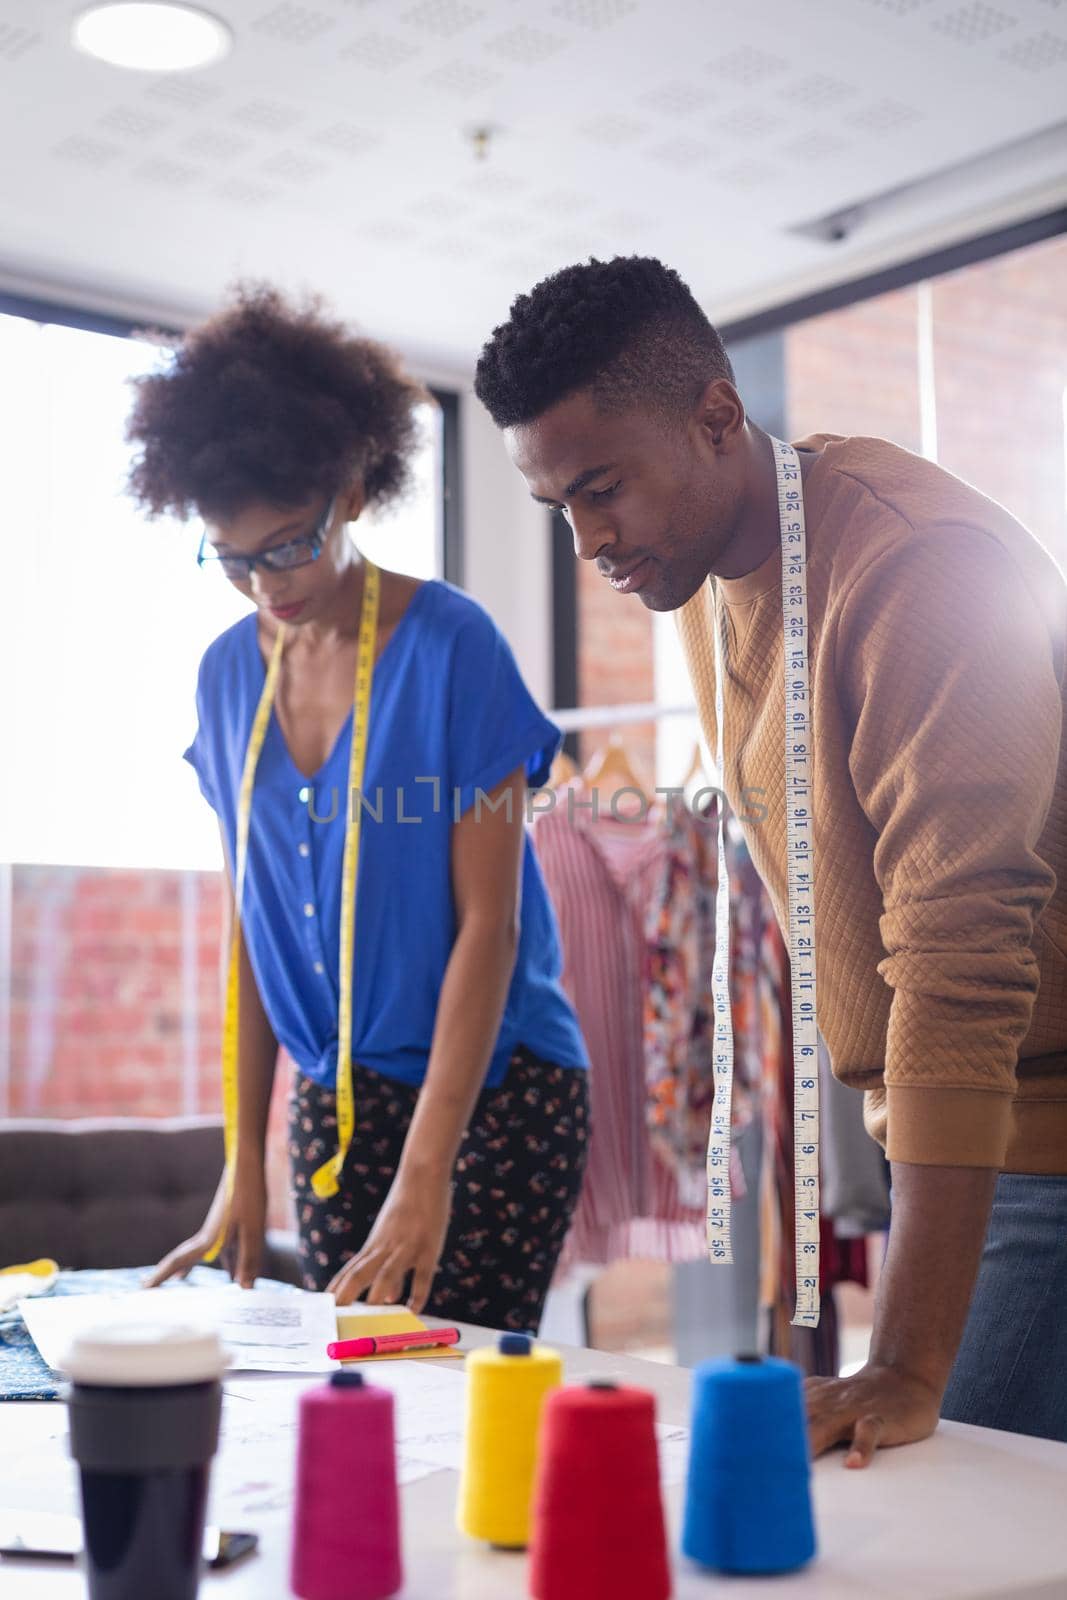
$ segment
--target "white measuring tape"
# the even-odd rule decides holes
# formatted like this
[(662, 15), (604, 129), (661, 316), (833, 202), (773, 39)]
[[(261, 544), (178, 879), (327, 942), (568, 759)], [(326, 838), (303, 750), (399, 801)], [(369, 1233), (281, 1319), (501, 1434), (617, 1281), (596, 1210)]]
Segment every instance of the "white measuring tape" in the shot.
[[(816, 1002), (812, 779), (813, 745), (809, 676), (805, 521), (801, 470), (797, 453), (791, 445), (773, 438), (777, 480), (781, 548), (785, 722), (785, 796), (788, 896), (788, 942), (790, 959), (794, 1078), (794, 1194), (797, 1303), (793, 1323), (814, 1328), (819, 1320), (819, 1095)], [(708, 1257), (714, 1262), (732, 1262), (730, 1173), (733, 1043), (730, 991), (730, 891), (725, 849), (724, 807), (718, 806), (718, 879), (716, 895), (716, 944), (713, 974), (715, 1092), (707, 1161), (708, 1204), (707, 1229)], [(720, 787), (724, 777), (724, 649), (725, 609), (715, 594), (716, 750)]]

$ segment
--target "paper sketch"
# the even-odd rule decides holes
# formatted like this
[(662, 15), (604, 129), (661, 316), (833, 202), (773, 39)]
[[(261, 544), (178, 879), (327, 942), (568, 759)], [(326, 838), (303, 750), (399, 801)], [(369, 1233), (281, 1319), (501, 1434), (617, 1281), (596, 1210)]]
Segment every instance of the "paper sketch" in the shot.
[(333, 1296), (293, 1290), (241, 1289), (231, 1283), (216, 1288), (171, 1288), (21, 1301), (19, 1308), (38, 1350), (52, 1369), (60, 1370), (71, 1341), (80, 1331), (107, 1323), (180, 1323), (216, 1329), (230, 1356), (234, 1370), (306, 1373), (327, 1372), (334, 1366), (325, 1353), (327, 1343), (336, 1338), (336, 1315)]

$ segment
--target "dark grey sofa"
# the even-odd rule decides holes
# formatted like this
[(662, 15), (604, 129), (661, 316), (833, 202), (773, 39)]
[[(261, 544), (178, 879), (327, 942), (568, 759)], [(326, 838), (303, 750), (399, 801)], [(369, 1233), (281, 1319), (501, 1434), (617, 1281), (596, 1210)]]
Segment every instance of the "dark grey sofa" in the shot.
[[(202, 1224), (223, 1167), (223, 1130), (219, 1117), (183, 1117), (162, 1119), (0, 1119), (0, 1266), (51, 1256), (67, 1269), (139, 1266), (153, 1263)], [(299, 1285), (300, 1279), (294, 1236), (270, 1231), (262, 1274)]]

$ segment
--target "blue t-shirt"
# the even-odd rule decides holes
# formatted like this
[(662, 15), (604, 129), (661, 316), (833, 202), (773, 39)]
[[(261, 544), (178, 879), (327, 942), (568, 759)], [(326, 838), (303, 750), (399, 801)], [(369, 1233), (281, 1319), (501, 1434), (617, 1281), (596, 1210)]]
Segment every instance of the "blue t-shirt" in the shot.
[[(375, 667), (365, 775), (356, 914), (352, 1058), (364, 1067), (416, 1086), (425, 1077), (442, 982), (457, 930), (451, 880), (451, 833), (454, 822), (508, 775), (524, 765), (530, 785), (543, 784), (559, 742), (558, 731), (533, 702), (506, 642), (482, 607), (448, 584), (432, 580), (417, 589)], [(305, 1075), (330, 1086), (336, 1075), (340, 899), (352, 713), (323, 767), (309, 779), (294, 765), (276, 717), (272, 715), (257, 769), (242, 912), (242, 931), (272, 1031)], [(497, 1085), (518, 1045), (555, 1064), (579, 1068), (589, 1065), (576, 1017), (560, 986), (561, 951), (557, 922), (528, 836), (524, 845), (520, 938), (515, 969), (486, 1084)], [(186, 757), (197, 771), (203, 793), (221, 820), (233, 870), (237, 801), (245, 752), (266, 673), (252, 614), (215, 639), (202, 658), (197, 693), (199, 729)]]

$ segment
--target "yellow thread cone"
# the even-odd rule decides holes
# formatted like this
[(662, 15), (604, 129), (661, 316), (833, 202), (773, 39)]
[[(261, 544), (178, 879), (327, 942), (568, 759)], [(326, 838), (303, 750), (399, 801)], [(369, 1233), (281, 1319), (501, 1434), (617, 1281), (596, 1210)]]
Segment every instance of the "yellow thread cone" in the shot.
[(529, 1541), (531, 1504), (541, 1412), (547, 1394), (562, 1383), (562, 1359), (556, 1351), (533, 1344), (525, 1334), (504, 1334), (496, 1347), (477, 1349), (467, 1357), (467, 1408), (464, 1463), (457, 1510), (457, 1526), (468, 1536), (500, 1546), (525, 1547)]

